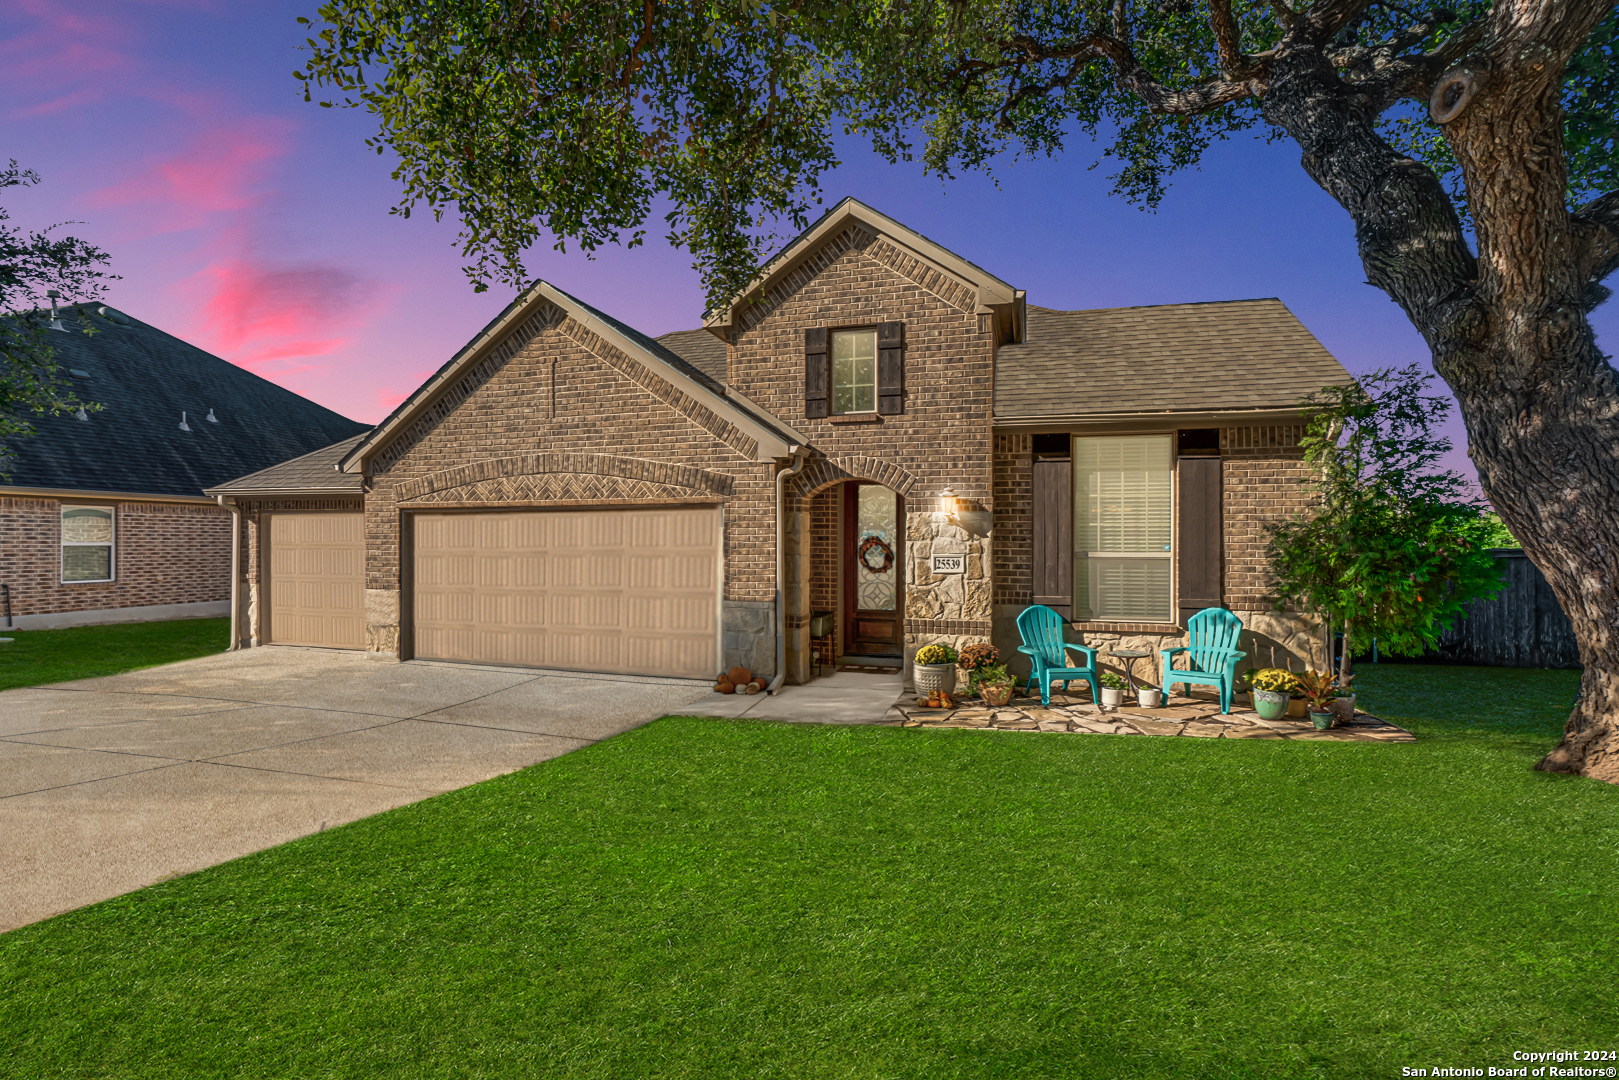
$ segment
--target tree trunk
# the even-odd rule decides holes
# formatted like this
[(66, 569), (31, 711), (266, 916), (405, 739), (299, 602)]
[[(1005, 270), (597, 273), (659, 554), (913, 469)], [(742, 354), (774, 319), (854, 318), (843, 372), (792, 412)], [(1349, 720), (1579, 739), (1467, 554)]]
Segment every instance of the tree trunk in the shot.
[[(1578, 636), (1584, 668), (1581, 691), (1560, 745), (1536, 767), (1619, 783), (1619, 466), (1619, 378), (1599, 351), (1584, 312), (1592, 300), (1567, 207), (1558, 91), (1564, 62), (1609, 4), (1591, 0), (1592, 10), (1577, 18), (1561, 12), (1563, 41), (1494, 41), (1500, 60), (1466, 108), (1443, 128), (1462, 162), (1480, 251), (1475, 263), (1450, 200), (1432, 171), (1393, 152), (1374, 132), (1376, 106), (1341, 83), (1313, 43), (1281, 53), (1263, 103), (1264, 116), (1298, 141), (1308, 173), (1352, 215), (1367, 279), (1398, 302), (1430, 345), (1435, 369), (1456, 395), (1483, 490), (1554, 589)], [(1537, 30), (1534, 19), (1510, 19), (1499, 2), (1495, 10), (1509, 28)]]

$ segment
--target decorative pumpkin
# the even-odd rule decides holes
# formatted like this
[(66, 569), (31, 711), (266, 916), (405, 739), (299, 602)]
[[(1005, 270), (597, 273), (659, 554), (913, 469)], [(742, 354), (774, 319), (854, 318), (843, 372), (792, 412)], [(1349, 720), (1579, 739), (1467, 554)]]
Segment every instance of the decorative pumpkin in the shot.
[(751, 681), (750, 685), (756, 686), (758, 691), (763, 693), (767, 688), (768, 684), (763, 676), (757, 676)]
[(722, 679), (717, 683), (715, 688), (716, 692), (723, 694), (733, 694), (736, 688), (734, 683), (727, 679)]
[(733, 668), (727, 673), (727, 677), (734, 685), (742, 685), (747, 683), (751, 680), (752, 676), (751, 672), (745, 667), (738, 666)]
[(761, 692), (762, 689), (757, 682), (750, 682), (741, 688), (740, 692), (750, 695), (755, 695)]

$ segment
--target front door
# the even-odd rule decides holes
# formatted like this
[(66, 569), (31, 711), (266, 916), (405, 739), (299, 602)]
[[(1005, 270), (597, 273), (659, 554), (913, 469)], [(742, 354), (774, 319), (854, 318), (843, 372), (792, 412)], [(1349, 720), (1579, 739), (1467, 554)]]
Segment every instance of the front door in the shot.
[(902, 657), (904, 526), (903, 498), (883, 485), (852, 482), (846, 485), (844, 510), (845, 534), (844, 612), (846, 651), (848, 655)]

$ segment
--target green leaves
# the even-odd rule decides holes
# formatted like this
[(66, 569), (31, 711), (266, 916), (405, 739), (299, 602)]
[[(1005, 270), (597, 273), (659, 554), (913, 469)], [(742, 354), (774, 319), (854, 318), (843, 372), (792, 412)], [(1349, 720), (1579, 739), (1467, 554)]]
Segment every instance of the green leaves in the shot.
[(1500, 591), (1500, 571), (1486, 550), (1498, 536), (1480, 506), (1466, 498), (1463, 477), (1437, 466), (1451, 442), (1434, 431), (1448, 414), (1449, 401), (1423, 393), (1433, 376), (1412, 365), (1403, 369), (1382, 369), (1346, 386), (1326, 387), (1307, 402), (1313, 409), (1303, 444), (1315, 477), (1305, 485), (1317, 499), (1312, 511), (1273, 528), (1268, 546), (1277, 606), (1295, 605), (1325, 613), (1349, 631), (1353, 648), (1368, 649), (1374, 636), (1384, 650), (1397, 655), (1419, 655), (1429, 650), (1470, 601)]
[[(73, 237), (51, 238), (55, 226), (27, 235), (12, 227), (0, 224), (0, 480), (8, 476), (6, 444), (33, 434), (25, 413), (57, 415), (81, 406), (56, 367), (48, 323), (39, 311), (50, 307), (49, 289), (61, 293), (64, 307), (77, 305), (81, 330), (94, 333), (88, 307), (115, 277), (97, 268), (105, 265), (109, 257), (99, 249)], [(0, 189), (38, 184), (38, 175), (11, 162), (0, 174)], [(10, 215), (0, 206), (0, 223), (7, 221)]]

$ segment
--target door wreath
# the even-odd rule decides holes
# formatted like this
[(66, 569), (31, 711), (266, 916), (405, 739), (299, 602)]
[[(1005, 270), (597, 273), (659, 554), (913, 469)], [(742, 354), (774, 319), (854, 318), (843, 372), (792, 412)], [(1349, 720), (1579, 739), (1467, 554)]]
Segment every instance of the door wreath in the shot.
[[(893, 564), (894, 556), (892, 547), (879, 536), (874, 534), (866, 537), (858, 548), (857, 557), (866, 569), (872, 573), (879, 574), (887, 572)], [(881, 565), (873, 565), (869, 555), (874, 550), (878, 552), (881, 560)]]

